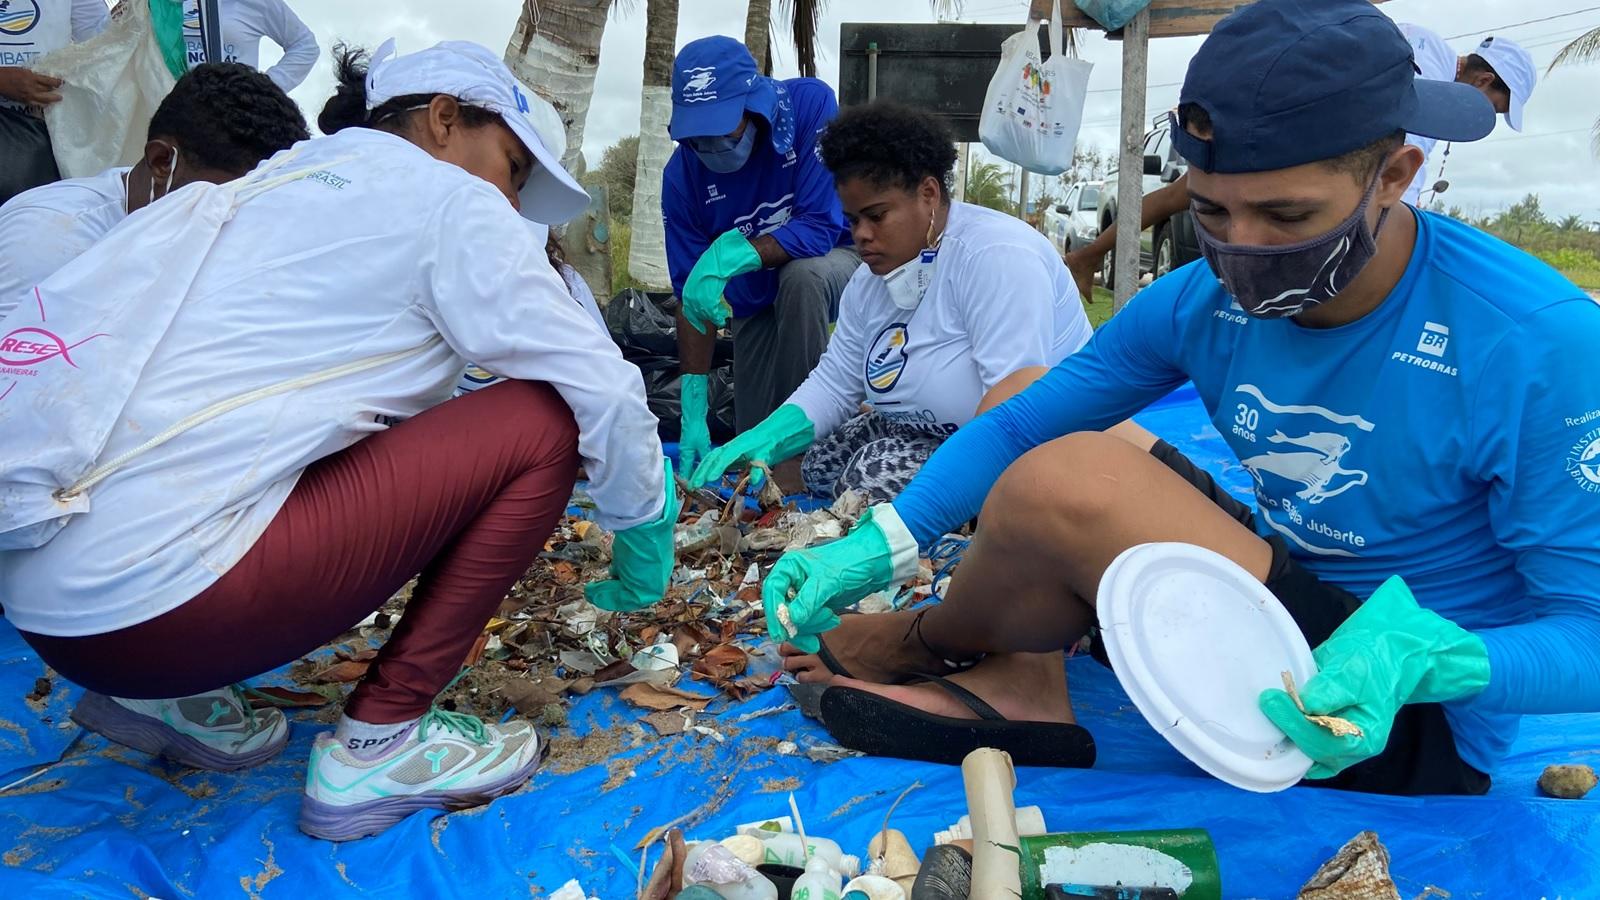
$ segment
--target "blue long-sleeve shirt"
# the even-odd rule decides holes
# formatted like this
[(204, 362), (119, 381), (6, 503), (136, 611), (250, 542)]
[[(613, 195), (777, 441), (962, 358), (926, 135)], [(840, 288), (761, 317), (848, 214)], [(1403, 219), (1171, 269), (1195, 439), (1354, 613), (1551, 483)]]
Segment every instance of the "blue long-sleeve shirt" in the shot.
[[(749, 161), (737, 172), (719, 175), (706, 168), (687, 144), (679, 144), (663, 172), (662, 202), (668, 267), (674, 290), (680, 297), (689, 272), (714, 239), (735, 228), (751, 239), (770, 234), (793, 259), (818, 257), (851, 242), (831, 175), (821, 161), (818, 144), (822, 132), (839, 111), (834, 93), (824, 82), (807, 77), (780, 81), (778, 106), (763, 135), (772, 139), (758, 141)], [(778, 270), (763, 269), (730, 279), (724, 294), (735, 316), (749, 316), (770, 304), (776, 297)]]
[(1482, 637), (1489, 652), (1492, 678), (1483, 694), (1447, 707), (1462, 758), (1490, 772), (1514, 739), (1518, 714), (1600, 711), (1600, 381), (1591, 368), (1600, 351), (1600, 306), (1546, 265), (1484, 233), (1444, 217), (1418, 213), (1417, 247), (1401, 280), (1382, 306), (1356, 322), (1332, 329), (1308, 329), (1289, 321), (1245, 317), (1201, 261), (1158, 281), (1100, 330), (1085, 349), (1068, 358), (1025, 392), (955, 432), (894, 504), (921, 545), (973, 516), (1004, 469), (1030, 448), (1075, 431), (1101, 429), (1123, 419), (1187, 380), (1193, 380), (1213, 422), (1254, 479), (1261, 535), (1282, 535), (1296, 559), (1319, 577), (1365, 598), (1391, 575), (1402, 575), (1423, 605)]

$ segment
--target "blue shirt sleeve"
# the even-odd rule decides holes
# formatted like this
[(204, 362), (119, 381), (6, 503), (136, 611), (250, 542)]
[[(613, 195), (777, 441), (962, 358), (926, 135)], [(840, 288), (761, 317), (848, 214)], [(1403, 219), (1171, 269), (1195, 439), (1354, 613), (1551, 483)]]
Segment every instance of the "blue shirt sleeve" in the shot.
[(694, 216), (694, 208), (689, 201), (682, 168), (676, 153), (663, 171), (662, 208), (666, 257), (674, 294), (681, 298), (684, 284), (693, 267), (717, 235), (707, 235)]
[(1531, 315), (1503, 339), (1484, 374), (1468, 447), (1475, 448), (1478, 472), (1489, 482), (1489, 522), (1499, 543), (1517, 553), (1516, 569), (1524, 580), (1533, 615), (1530, 621), (1478, 631), (1490, 654), (1490, 684), (1469, 706), (1486, 711), (1529, 714), (1600, 711), (1600, 382), (1589, 369), (1600, 340), (1600, 307), (1583, 297), (1557, 303)]
[(822, 95), (811, 114), (798, 123), (794, 149), (797, 156), (792, 217), (786, 224), (772, 232), (772, 236), (791, 258), (809, 258), (823, 256), (839, 244), (841, 234), (845, 229), (842, 210), (832, 176), (821, 160), (819, 144), (822, 133), (838, 113), (838, 104), (831, 90), (825, 88), (818, 92)]
[(1073, 432), (1101, 430), (1122, 421), (1187, 380), (1180, 362), (1179, 308), (1188, 278), (1180, 276), (1157, 281), (1102, 327), (1083, 349), (1067, 358), (1018, 395), (962, 427), (938, 449), (893, 504), (921, 548), (977, 514), (993, 484), (1014, 461), (1033, 448)]

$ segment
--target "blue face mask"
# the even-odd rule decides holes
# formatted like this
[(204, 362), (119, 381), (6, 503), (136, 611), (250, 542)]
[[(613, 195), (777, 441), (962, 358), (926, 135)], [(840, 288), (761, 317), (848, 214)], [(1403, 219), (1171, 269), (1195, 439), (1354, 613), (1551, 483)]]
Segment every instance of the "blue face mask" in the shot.
[(756, 133), (759, 129), (753, 121), (745, 125), (742, 136), (736, 139), (726, 136), (705, 137), (688, 139), (690, 146), (702, 163), (713, 172), (719, 174), (728, 174), (738, 171), (748, 162), (754, 150)]

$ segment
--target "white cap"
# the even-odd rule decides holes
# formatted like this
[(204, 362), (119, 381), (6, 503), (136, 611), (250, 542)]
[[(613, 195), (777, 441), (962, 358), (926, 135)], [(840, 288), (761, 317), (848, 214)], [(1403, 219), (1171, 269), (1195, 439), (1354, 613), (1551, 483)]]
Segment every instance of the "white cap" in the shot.
[(1518, 44), (1508, 39), (1491, 36), (1482, 41), (1473, 52), (1484, 59), (1507, 86), (1510, 94), (1506, 119), (1513, 129), (1521, 132), (1523, 106), (1531, 96), (1537, 81), (1536, 71), (1530, 54)]
[[(447, 41), (405, 56), (395, 56), (395, 42), (391, 37), (373, 54), (366, 80), (368, 110), (374, 109), (394, 98), (417, 94), (447, 94), (470, 106), (497, 113), (539, 163), (519, 195), (522, 217), (545, 224), (561, 224), (578, 215), (590, 204), (588, 194), (559, 163), (565, 140), (559, 149), (551, 146), (561, 119), (542, 99), (519, 83), (502, 61), (486, 48), (473, 42)], [(552, 132), (549, 144), (540, 130)]]

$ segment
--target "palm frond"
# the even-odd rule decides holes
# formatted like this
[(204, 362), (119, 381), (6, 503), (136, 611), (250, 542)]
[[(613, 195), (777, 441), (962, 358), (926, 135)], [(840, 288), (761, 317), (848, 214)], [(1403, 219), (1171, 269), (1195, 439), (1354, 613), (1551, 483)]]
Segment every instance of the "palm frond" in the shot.
[(790, 33), (797, 53), (797, 64), (800, 74), (805, 77), (815, 77), (817, 72), (816, 64), (817, 44), (820, 17), (826, 0), (780, 0), (780, 10), (788, 21)]
[(1600, 61), (1600, 28), (1595, 28), (1573, 40), (1558, 53), (1547, 69), (1547, 74), (1560, 66), (1570, 64), (1579, 64)]

